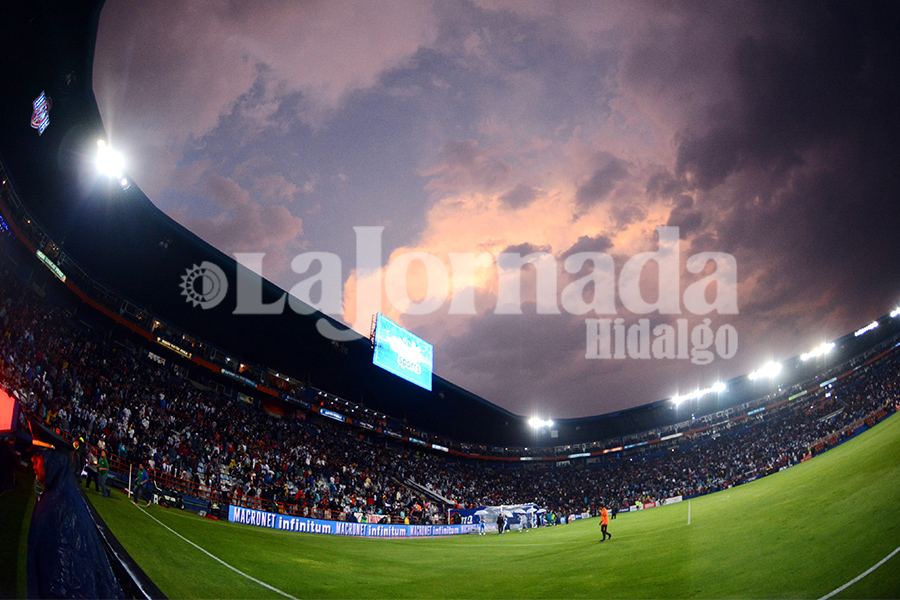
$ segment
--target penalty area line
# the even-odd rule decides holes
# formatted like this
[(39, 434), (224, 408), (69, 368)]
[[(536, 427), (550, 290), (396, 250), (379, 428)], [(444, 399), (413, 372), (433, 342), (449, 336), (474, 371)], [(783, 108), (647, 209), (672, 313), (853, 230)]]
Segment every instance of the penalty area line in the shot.
[(155, 517), (143, 508), (139, 506), (135, 505), (135, 507), (165, 529), (187, 543), (222, 565), (241, 576), (269, 590), (292, 600), (299, 600), (293, 596), (242, 571), (216, 556), (179, 533)]
[(847, 589), (873, 572), (887, 562), (900, 551), (900, 545), (887, 555), (869, 568), (846, 583), (818, 599), (821, 600), (827, 600)]

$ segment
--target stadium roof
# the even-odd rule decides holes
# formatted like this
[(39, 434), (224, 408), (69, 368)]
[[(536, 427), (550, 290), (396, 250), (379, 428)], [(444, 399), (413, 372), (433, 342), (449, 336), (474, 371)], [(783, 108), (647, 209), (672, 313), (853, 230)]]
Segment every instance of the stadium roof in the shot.
[[(0, 103), (0, 156), (19, 195), (36, 221), (86, 272), (106, 286), (171, 323), (240, 357), (270, 367), (367, 407), (407, 420), (411, 425), (457, 440), (512, 446), (555, 445), (595, 441), (647, 430), (686, 418), (664, 400), (625, 411), (587, 418), (556, 420), (554, 436), (529, 429), (526, 416), (518, 416), (437, 376), (430, 393), (371, 365), (370, 341), (363, 339), (339, 345), (324, 338), (315, 330), (315, 322), (324, 315), (233, 316), (234, 288), (217, 308), (202, 311), (187, 304), (177, 286), (186, 268), (206, 260), (234, 269), (235, 262), (162, 213), (135, 184), (125, 191), (114, 185), (105, 187), (86, 175), (89, 149), (96, 149), (96, 139), (106, 137), (92, 87), (93, 54), (102, 2), (83, 0), (76, 2), (7, 2), (0, 26), (4, 88)], [(714, 411), (760, 394), (759, 389), (746, 383), (730, 386), (727, 398), (712, 398), (695, 407), (698, 413)], [(51, 98), (50, 124), (41, 135), (31, 127), (32, 103), (43, 90)], [(869, 344), (891, 333), (886, 327), (856, 344)], [(282, 292), (267, 282), (265, 292), (269, 302)]]

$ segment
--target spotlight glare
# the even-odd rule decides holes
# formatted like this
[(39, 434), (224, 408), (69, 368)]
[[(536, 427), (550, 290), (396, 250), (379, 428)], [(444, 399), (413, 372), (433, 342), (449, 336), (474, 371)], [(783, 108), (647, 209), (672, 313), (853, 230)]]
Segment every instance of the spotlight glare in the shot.
[(726, 384), (722, 382), (716, 382), (708, 388), (697, 389), (692, 392), (684, 394), (677, 394), (670, 399), (676, 407), (686, 400), (693, 400), (702, 398), (707, 395), (712, 394), (717, 394), (725, 392), (727, 388)]
[(900, 316), (900, 306), (899, 306), (895, 308), (890, 312), (890, 317), (893, 318)]
[(773, 379), (782, 371), (782, 364), (772, 361), (770, 361), (758, 369), (752, 372), (748, 375), (748, 379), (752, 381), (764, 378)]
[(828, 354), (836, 345), (832, 342), (824, 342), (807, 352), (800, 355), (800, 360), (804, 362)]
[(533, 429), (540, 429), (545, 427), (549, 428), (553, 426), (554, 422), (549, 419), (545, 420), (535, 416), (528, 419), (528, 425)]
[(97, 141), (97, 152), (95, 160), (95, 166), (99, 174), (121, 182), (124, 178), (125, 162), (124, 156), (114, 149), (101, 139)]
[(878, 327), (879, 325), (878, 321), (874, 321), (859, 329), (854, 332), (854, 337), (858, 337)]

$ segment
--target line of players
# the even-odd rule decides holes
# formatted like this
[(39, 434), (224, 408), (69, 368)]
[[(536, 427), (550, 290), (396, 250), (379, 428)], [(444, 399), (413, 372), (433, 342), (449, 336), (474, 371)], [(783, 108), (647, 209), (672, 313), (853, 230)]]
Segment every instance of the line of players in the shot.
[[(610, 510), (605, 504), (601, 504), (599, 516), (602, 536), (600, 541), (604, 542), (608, 539), (612, 539), (612, 533), (608, 532), (608, 528), (610, 517), (615, 520), (618, 510), (614, 509)], [(510, 530), (510, 523), (502, 511), (498, 514), (496, 522), (498, 535)], [(483, 519), (479, 519), (480, 528), (479, 535), (485, 535), (485, 523)], [(536, 518), (533, 513), (530, 517), (529, 529), (536, 527)], [(522, 527), (519, 531), (527, 531), (527, 527)]]

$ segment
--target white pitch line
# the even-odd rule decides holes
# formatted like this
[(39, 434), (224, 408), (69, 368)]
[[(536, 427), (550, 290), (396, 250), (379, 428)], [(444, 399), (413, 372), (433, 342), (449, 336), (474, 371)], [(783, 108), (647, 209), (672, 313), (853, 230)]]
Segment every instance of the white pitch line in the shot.
[(688, 503), (688, 512), (687, 525), (690, 526), (691, 524), (691, 502), (689, 498)]
[(890, 553), (868, 569), (846, 583), (818, 599), (821, 600), (827, 600), (840, 593), (853, 585), (870, 574), (888, 561), (900, 551), (900, 546), (898, 546)]
[(221, 559), (182, 535), (161, 521), (139, 506), (135, 505), (138, 509), (153, 520), (158, 524), (182, 540), (234, 572), (248, 579), (269, 590), (292, 600), (298, 600), (297, 598), (279, 589), (244, 572)]

